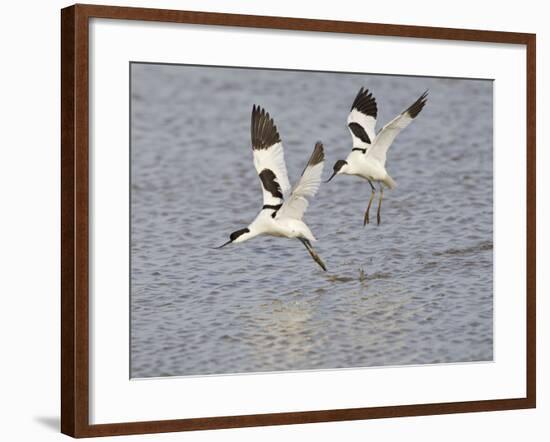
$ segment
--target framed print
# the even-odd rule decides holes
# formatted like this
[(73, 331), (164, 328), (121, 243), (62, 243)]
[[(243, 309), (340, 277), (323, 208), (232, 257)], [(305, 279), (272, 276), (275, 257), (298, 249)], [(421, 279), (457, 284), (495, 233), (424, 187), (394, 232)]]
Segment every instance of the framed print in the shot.
[(62, 10), (62, 153), (61, 157), (62, 245), (62, 433), (84, 437), (530, 408), (536, 404), (535, 291), (535, 36), (531, 34), (103, 6), (75, 5)]

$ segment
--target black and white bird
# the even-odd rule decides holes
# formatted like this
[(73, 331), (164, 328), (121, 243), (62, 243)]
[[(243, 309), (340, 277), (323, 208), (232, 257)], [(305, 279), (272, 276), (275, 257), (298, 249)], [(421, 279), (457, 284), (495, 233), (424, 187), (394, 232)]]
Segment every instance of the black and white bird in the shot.
[(230, 240), (217, 248), (233, 243), (240, 243), (261, 235), (267, 235), (290, 238), (295, 238), (301, 241), (313, 259), (326, 271), (326, 266), (310, 243), (316, 240), (308, 226), (302, 220), (308, 205), (308, 198), (315, 195), (320, 185), (324, 162), (324, 150), (321, 142), (316, 143), (312, 154), (298, 182), (291, 191), (285, 163), (283, 146), (277, 128), (269, 114), (264, 109), (254, 105), (252, 110), (251, 121), (251, 136), (254, 164), (261, 182), (263, 194), (263, 207), (255, 219), (249, 225), (230, 234)]
[(380, 182), (380, 196), (377, 213), (377, 223), (380, 224), (380, 213), (383, 196), (384, 186), (390, 189), (395, 187), (396, 183), (386, 170), (385, 166), (387, 151), (392, 144), (396, 136), (416, 118), (426, 104), (428, 91), (424, 92), (412, 105), (388, 123), (376, 134), (375, 128), (377, 115), (377, 102), (368, 89), (361, 88), (352, 104), (350, 112), (347, 119), (348, 127), (352, 137), (352, 150), (345, 160), (338, 160), (333, 167), (333, 172), (327, 183), (335, 176), (340, 174), (355, 175), (367, 180), (371, 187), (371, 194), (364, 218), (364, 225), (369, 224), (369, 212), (376, 190), (373, 182)]

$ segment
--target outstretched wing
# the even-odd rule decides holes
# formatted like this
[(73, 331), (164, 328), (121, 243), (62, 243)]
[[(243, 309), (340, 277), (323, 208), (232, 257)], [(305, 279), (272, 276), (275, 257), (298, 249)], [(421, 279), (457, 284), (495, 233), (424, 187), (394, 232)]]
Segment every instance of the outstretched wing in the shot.
[(428, 91), (425, 91), (412, 105), (396, 117), (383, 127), (376, 137), (374, 144), (367, 154), (368, 155), (378, 160), (383, 165), (385, 165), (387, 151), (397, 135), (405, 128), (416, 118), (423, 108), (427, 101)]
[(351, 110), (347, 118), (348, 128), (352, 137), (353, 145), (353, 149), (360, 149), (365, 153), (368, 148), (372, 145), (376, 135), (375, 129), (377, 114), (377, 106), (376, 101), (368, 89), (361, 88), (358, 93), (352, 105)]
[(284, 217), (301, 220), (308, 206), (308, 197), (313, 197), (319, 189), (324, 163), (324, 150), (321, 142), (316, 142), (313, 152), (304, 170), (300, 179), (293, 190), (289, 198), (284, 202), (282, 207), (277, 213), (277, 217)]
[(285, 197), (290, 192), (290, 187), (284, 157), (284, 153), (282, 143), (278, 132), (273, 120), (266, 111), (258, 106), (254, 105), (252, 110), (251, 121), (251, 139), (254, 158), (254, 165), (258, 173), (262, 186), (264, 205), (281, 205)]

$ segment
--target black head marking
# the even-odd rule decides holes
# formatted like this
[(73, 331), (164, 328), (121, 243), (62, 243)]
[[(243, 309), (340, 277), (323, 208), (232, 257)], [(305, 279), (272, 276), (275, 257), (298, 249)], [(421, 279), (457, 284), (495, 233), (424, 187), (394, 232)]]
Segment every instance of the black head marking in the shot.
[(338, 160), (334, 165), (332, 174), (326, 182), (328, 183), (329, 182), (334, 178), (344, 165), (348, 164), (347, 161), (343, 160)]
[(337, 160), (333, 168), (334, 173), (337, 173), (344, 165), (348, 164), (347, 161), (343, 160)]
[(246, 233), (248, 233), (251, 231), (247, 228), (243, 228), (243, 229), (238, 230), (230, 234), (230, 238), (231, 242), (235, 241), (237, 238)]
[(354, 136), (358, 138), (363, 142), (371, 145), (371, 141), (368, 135), (363, 127), (359, 124), (355, 122), (353, 122), (348, 125)]
[(273, 197), (283, 199), (283, 195), (275, 173), (269, 169), (265, 169), (260, 172), (259, 176), (263, 186), (266, 191), (270, 192)]

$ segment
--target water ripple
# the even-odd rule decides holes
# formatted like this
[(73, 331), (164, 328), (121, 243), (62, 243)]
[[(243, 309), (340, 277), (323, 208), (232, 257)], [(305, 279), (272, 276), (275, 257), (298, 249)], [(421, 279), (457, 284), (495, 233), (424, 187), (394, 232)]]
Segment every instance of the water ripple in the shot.
[[(492, 238), (492, 83), (481, 81), (220, 69), (132, 64), (131, 238), (131, 377), (211, 374), (489, 360), (493, 357)], [(350, 138), (344, 121), (354, 94), (363, 85), (372, 89), (377, 97), (380, 123), (388, 121), (426, 89), (430, 89), (429, 102), (418, 119), (396, 141), (389, 154), (388, 169), (398, 184), (397, 190), (385, 193), (381, 225), (361, 226), (370, 191), (368, 184), (352, 177), (339, 177), (321, 187), (305, 218), (319, 241), (314, 245), (327, 264), (329, 273), (322, 273), (299, 242), (278, 238), (259, 238), (244, 244), (217, 250), (211, 248), (226, 241), (229, 233), (250, 223), (261, 205), (260, 183), (254, 171), (249, 143), (250, 110), (254, 102), (263, 105), (274, 115), (283, 140), (291, 183), (299, 176), (316, 140), (324, 140), (328, 168), (349, 152)]]

